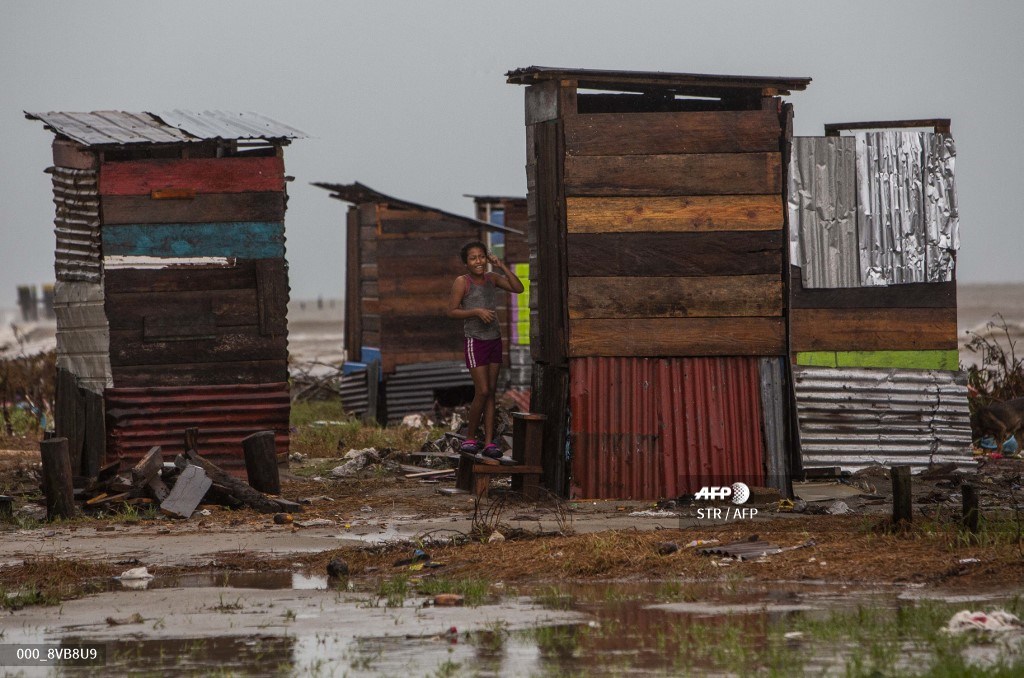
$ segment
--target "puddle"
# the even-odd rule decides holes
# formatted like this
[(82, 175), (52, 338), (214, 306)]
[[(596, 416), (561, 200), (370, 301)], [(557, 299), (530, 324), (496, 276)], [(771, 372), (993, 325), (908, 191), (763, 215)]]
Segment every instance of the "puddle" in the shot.
[(365, 527), (354, 527), (337, 535), (337, 539), (359, 541), (364, 543), (373, 544), (382, 544), (390, 542), (406, 541), (409, 540), (411, 535), (400, 533), (394, 524), (389, 524), (385, 527), (373, 532), (366, 531)]
[[(278, 571), (194, 574), (153, 579), (150, 591), (101, 594), (95, 598), (68, 602), (59, 613), (39, 609), (7, 638), (29, 642), (106, 642), (107, 673), (200, 674), (211, 670), (238, 675), (620, 675), (624, 674), (663, 675), (775, 673), (785, 675), (926, 673), (941, 668), (954, 675), (977, 674), (981, 667), (1000, 667), (1003, 676), (1024, 673), (1024, 633), (1006, 642), (976, 643), (939, 632), (957, 610), (1003, 608), (1024, 617), (1024, 604), (1019, 591), (978, 592), (968, 596), (912, 587), (844, 586), (820, 582), (755, 583), (741, 580), (552, 585), (509, 591), (498, 604), (455, 608), (427, 607), (428, 597), (412, 594), (398, 607), (388, 608), (373, 592), (328, 590), (324, 577)], [(101, 620), (114, 607), (122, 619), (138, 610), (146, 622), (110, 627)]]
[(325, 590), (329, 588), (327, 577), (287, 571), (232, 571), (227, 572), (193, 573), (188, 574), (155, 576), (144, 586), (126, 586), (118, 581), (113, 581), (107, 590), (114, 591), (124, 588), (153, 590), (179, 588), (228, 588), (274, 590), (286, 589), (295, 590)]

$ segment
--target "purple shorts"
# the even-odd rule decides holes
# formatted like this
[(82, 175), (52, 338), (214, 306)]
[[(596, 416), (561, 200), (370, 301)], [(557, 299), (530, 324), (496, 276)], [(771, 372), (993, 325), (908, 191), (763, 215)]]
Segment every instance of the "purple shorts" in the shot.
[(465, 355), (465, 360), (467, 368), (472, 369), (476, 367), (492, 364), (502, 364), (502, 338), (488, 340), (466, 337), (464, 341)]

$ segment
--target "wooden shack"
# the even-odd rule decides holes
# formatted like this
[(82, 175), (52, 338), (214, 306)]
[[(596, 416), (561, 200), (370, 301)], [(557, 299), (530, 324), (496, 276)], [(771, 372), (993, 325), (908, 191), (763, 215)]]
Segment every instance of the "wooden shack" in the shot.
[(198, 426), (200, 452), (235, 472), (243, 468), (241, 439), (258, 430), (275, 430), (278, 457), (287, 460), (289, 416), (286, 315), (289, 289), (284, 244), (285, 182), (283, 148), (302, 132), (253, 113), (176, 111), (155, 114), (114, 111), (26, 113), (54, 132), (52, 177), (56, 207), (56, 306), (58, 355), (57, 434), (69, 438), (75, 474), (91, 475), (104, 460), (133, 464), (153, 445), (162, 445), (165, 456), (184, 450), (183, 429)]
[[(459, 401), (473, 385), (464, 364), (461, 324), (446, 317), (448, 298), (454, 279), (466, 271), (459, 252), (464, 243), (475, 240), (487, 242), (490, 232), (521, 237), (521, 231), (389, 196), (359, 183), (347, 184), (314, 183), (331, 192), (331, 197), (351, 204), (347, 214), (344, 342), (349, 361), (367, 364), (378, 360), (382, 371), (381, 405), (386, 405), (386, 419), (396, 420), (407, 414), (432, 410), (436, 400), (450, 396)], [(499, 320), (508, 323), (507, 302), (499, 306)], [(377, 418), (385, 419), (382, 407)]]
[(535, 363), (532, 410), (547, 415), (544, 450), (545, 483), (555, 491), (575, 497), (647, 499), (669, 497), (737, 481), (784, 486), (787, 481), (789, 438), (784, 305), (787, 264), (783, 155), (790, 133), (791, 108), (779, 97), (806, 87), (810, 79), (581, 70), (532, 67), (509, 72), (508, 83), (526, 85), (527, 167), (530, 228), (536, 235), (536, 266), (530, 269), (539, 313), (531, 346)]

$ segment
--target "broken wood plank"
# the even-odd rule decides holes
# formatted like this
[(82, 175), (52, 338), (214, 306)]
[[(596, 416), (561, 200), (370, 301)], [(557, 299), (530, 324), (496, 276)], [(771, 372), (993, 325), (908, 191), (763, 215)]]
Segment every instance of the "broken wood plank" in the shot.
[(146, 454), (130, 471), (133, 483), (141, 487), (149, 484), (151, 480), (158, 475), (163, 465), (163, 460), (160, 446), (153, 446)]
[(162, 502), (166, 499), (170, 492), (169, 489), (160, 477), (154, 477), (148, 482), (147, 487), (158, 502)]
[(241, 481), (227, 473), (215, 464), (201, 457), (195, 449), (190, 449), (186, 454), (190, 462), (201, 467), (212, 480), (223, 486), (237, 499), (246, 505), (263, 513), (275, 513), (281, 511), (278, 503)]
[(275, 449), (275, 433), (271, 431), (261, 431), (248, 436), (242, 440), (245, 464), (249, 485), (258, 491), (270, 494), (279, 494), (281, 489), (278, 464)]
[(70, 456), (67, 438), (59, 437), (39, 442), (42, 465), (42, 482), (46, 503), (47, 519), (51, 521), (58, 518), (72, 518), (76, 513)]
[(177, 479), (173, 488), (168, 496), (161, 504), (160, 510), (166, 514), (189, 519), (212, 485), (212, 481), (201, 466), (189, 464), (182, 472)]
[(442, 476), (447, 475), (454, 475), (456, 469), (441, 469), (439, 470), (433, 470), (407, 474), (403, 477), (410, 479)]

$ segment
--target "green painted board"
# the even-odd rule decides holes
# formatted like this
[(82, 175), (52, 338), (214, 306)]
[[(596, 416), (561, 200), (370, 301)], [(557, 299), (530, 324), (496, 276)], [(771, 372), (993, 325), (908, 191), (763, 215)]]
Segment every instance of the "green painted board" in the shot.
[(859, 351), (837, 352), (802, 352), (797, 354), (797, 365), (837, 367), (849, 367), (922, 369), (955, 371), (959, 369), (959, 359), (958, 350), (945, 350), (903, 351)]

